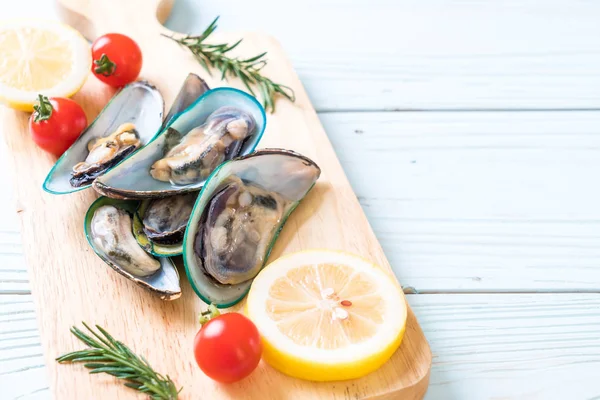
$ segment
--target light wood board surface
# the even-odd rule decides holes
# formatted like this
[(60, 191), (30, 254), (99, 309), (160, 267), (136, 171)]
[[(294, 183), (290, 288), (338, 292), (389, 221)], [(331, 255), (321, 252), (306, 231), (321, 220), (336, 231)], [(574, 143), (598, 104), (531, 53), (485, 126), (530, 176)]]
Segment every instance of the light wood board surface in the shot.
[[(582, 400), (600, 399), (600, 386), (596, 380), (600, 354), (596, 341), (585, 340), (584, 329), (596, 330), (599, 293), (598, 254), (594, 252), (600, 232), (595, 186), (597, 143), (600, 110), (598, 74), (600, 38), (598, 34), (599, 2), (562, 0), (537, 1), (439, 0), (324, 0), (303, 2), (306, 7), (270, 0), (177, 0), (167, 26), (177, 31), (197, 33), (219, 14), (221, 30), (263, 30), (280, 40), (309, 95), (364, 210), (399, 280), (420, 294), (407, 296), (431, 345), (434, 356), (427, 400), (565, 399)], [(37, 335), (33, 306), (23, 314), (17, 303), (0, 302), (0, 385), (3, 398), (50, 399), (39, 339), (28, 337)], [(9, 195), (12, 171), (0, 167), (0, 300), (11, 293), (30, 293), (17, 221)], [(50, 0), (2, 1), (3, 17), (56, 17)], [(367, 143), (374, 137), (396, 149), (381, 156), (376, 146), (368, 147), (367, 155), (355, 142)], [(521, 172), (529, 182), (540, 181), (545, 198), (519, 180)], [(380, 173), (379, 158), (385, 159), (387, 182), (370, 183)], [(390, 112), (398, 109), (454, 110), (458, 112)], [(442, 173), (455, 187), (440, 184)], [(485, 194), (469, 183), (473, 180), (485, 188)], [(293, 10), (295, 18), (284, 18), (285, 10)], [(415, 138), (407, 139), (408, 130), (414, 130)], [(480, 112), (488, 109), (518, 112)], [(465, 337), (457, 353), (458, 337)], [(552, 290), (563, 294), (538, 294)], [(368, 138), (358, 138), (362, 130)], [(418, 143), (418, 135), (428, 140)]]
[[(103, 326), (138, 352), (145, 355), (152, 365), (175, 378), (183, 388), (180, 399), (198, 398), (198, 392), (211, 399), (240, 399), (391, 398), (421, 399), (426, 391), (431, 360), (430, 349), (411, 311), (402, 346), (381, 369), (363, 378), (346, 382), (314, 383), (286, 377), (262, 362), (254, 374), (241, 382), (226, 386), (217, 384), (202, 374), (196, 366), (191, 349), (193, 338), (198, 329), (197, 316), (205, 307), (182, 277), (182, 298), (172, 302), (161, 301), (114, 273), (96, 256), (86, 243), (82, 230), (83, 215), (97, 194), (91, 190), (59, 197), (41, 191), (41, 183), (53, 161), (28, 139), (27, 114), (4, 109), (1, 116), (4, 126), (14, 135), (5, 135), (9, 166), (32, 177), (26, 180), (15, 179), (15, 191), (21, 224), (25, 254), (36, 305), (45, 359), (48, 366), (51, 390), (57, 398), (93, 398), (98, 391), (102, 391), (102, 398), (122, 399), (135, 397), (135, 393), (115, 383), (115, 378), (91, 375), (81, 366), (64, 366), (53, 362), (55, 357), (82, 346), (68, 331), (69, 327), (82, 321)], [(389, 265), (349, 184), (301, 84), (277, 42), (268, 36), (247, 33), (239, 54), (248, 57), (267, 50), (270, 62), (264, 71), (277, 82), (284, 82), (296, 91), (297, 103), (278, 101), (276, 113), (268, 116), (268, 127), (259, 147), (281, 147), (295, 150), (315, 160), (322, 169), (321, 179), (289, 219), (271, 255), (272, 260), (283, 254), (303, 249), (324, 248), (347, 250), (362, 255), (389, 270)], [(169, 106), (189, 71), (206, 75), (189, 53), (158, 33), (166, 31), (155, 17), (165, 17), (168, 6), (165, 1), (118, 1), (88, 2), (76, 0), (63, 0), (62, 5), (70, 10), (70, 24), (76, 14), (85, 17), (94, 27), (84, 26), (84, 32), (122, 32), (138, 42), (144, 55), (144, 65), (140, 78), (157, 85)], [(91, 120), (112, 94), (112, 90), (91, 77), (75, 98), (84, 108)], [(215, 41), (233, 41), (236, 35), (216, 36)], [(209, 86), (216, 87), (225, 83), (208, 77)]]

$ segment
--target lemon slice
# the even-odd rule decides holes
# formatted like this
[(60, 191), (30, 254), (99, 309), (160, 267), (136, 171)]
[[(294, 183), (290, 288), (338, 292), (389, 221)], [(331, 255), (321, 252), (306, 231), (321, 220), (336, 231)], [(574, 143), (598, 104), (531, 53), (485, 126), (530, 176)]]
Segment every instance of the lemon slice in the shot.
[(51, 21), (37, 20), (16, 20), (0, 23), (0, 100), (10, 107), (25, 111), (32, 111), (38, 93), (48, 96), (69, 97), (79, 90), (85, 81), (91, 68), (92, 58), (88, 42), (75, 30), (65, 25)]
[(387, 361), (400, 345), (405, 329), (407, 308), (403, 292), (391, 274), (363, 259), (347, 253), (323, 250), (316, 250), (296, 253), (279, 259), (264, 268), (254, 280), (247, 301), (248, 316), (255, 322), (261, 334), (264, 346), (263, 359), (275, 368), (288, 375), (303, 379), (318, 381), (342, 380), (361, 377), (375, 370)]

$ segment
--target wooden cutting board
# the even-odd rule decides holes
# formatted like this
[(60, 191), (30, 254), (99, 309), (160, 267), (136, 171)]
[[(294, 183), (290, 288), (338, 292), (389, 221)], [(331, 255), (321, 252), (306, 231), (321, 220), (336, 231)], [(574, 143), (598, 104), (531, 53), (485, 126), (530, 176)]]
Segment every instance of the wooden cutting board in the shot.
[[(90, 204), (97, 196), (92, 189), (64, 196), (53, 196), (42, 191), (42, 182), (55, 160), (37, 148), (29, 138), (27, 126), (28, 114), (3, 108), (0, 117), (8, 163), (13, 172), (17, 206), (22, 224), (23, 245), (26, 256), (52, 392), (56, 399), (128, 399), (136, 397), (136, 392), (125, 388), (110, 376), (90, 375), (81, 365), (58, 365), (54, 360), (56, 356), (83, 347), (69, 332), (70, 327), (84, 321), (102, 326), (146, 357), (158, 372), (169, 373), (182, 388), (182, 399), (402, 399), (421, 399), (426, 391), (431, 361), (430, 348), (411, 310), (403, 343), (392, 359), (376, 372), (358, 380), (329, 383), (313, 383), (290, 378), (262, 363), (250, 377), (236, 384), (220, 385), (205, 377), (195, 364), (192, 353), (193, 338), (199, 327), (197, 317), (204, 305), (193, 293), (181, 268), (183, 296), (172, 302), (163, 302), (112, 271), (88, 247), (83, 234), (83, 217)], [(320, 181), (289, 219), (271, 255), (271, 260), (289, 252), (316, 247), (347, 250), (361, 255), (389, 269), (389, 264), (348, 182), (315, 112), (292, 66), (277, 42), (264, 34), (215, 34), (215, 40), (232, 41), (240, 37), (245, 38), (238, 54), (249, 56), (268, 50), (269, 65), (264, 72), (274, 80), (294, 88), (297, 97), (296, 104), (283, 100), (277, 101), (277, 112), (268, 116), (267, 130), (259, 147), (281, 147), (295, 150), (315, 160), (323, 170)], [(65, 19), (92, 40), (98, 33), (119, 32), (129, 35), (140, 44), (145, 59), (141, 77), (158, 86), (169, 107), (187, 73), (194, 72), (205, 78), (211, 87), (230, 85), (241, 88), (240, 82), (222, 82), (203, 71), (187, 50), (160, 36), (160, 32), (171, 33), (158, 22), (166, 20), (172, 5), (172, 0), (59, 0)], [(91, 76), (74, 99), (85, 108), (90, 122), (114, 92)]]

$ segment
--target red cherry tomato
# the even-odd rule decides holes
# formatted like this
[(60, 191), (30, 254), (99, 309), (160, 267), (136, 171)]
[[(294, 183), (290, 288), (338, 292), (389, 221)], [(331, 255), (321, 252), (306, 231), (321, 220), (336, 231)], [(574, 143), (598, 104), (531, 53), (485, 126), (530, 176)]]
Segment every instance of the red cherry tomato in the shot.
[(115, 87), (121, 87), (136, 80), (140, 72), (142, 65), (142, 53), (137, 43), (127, 36), (116, 33), (110, 33), (99, 37), (92, 43), (92, 56), (93, 58), (92, 71), (97, 78), (109, 85)]
[(42, 149), (53, 154), (58, 157), (69, 148), (87, 126), (87, 119), (83, 110), (75, 101), (65, 98), (48, 98), (39, 94), (39, 101), (34, 107), (34, 111), (29, 120), (29, 129), (34, 142)]
[(215, 380), (224, 383), (229, 383), (238, 381), (249, 375), (257, 366), (261, 358), (262, 348), (259, 333), (253, 322), (241, 314), (237, 313), (228, 313), (216, 317), (205, 323), (195, 337), (194, 346), (195, 358), (200, 368), (206, 375)]

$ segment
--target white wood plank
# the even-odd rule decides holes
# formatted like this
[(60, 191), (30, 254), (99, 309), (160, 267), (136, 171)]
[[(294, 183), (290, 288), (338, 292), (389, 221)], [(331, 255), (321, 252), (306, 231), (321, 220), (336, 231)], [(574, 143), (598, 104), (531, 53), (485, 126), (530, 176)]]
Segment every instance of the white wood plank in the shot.
[(429, 390), (425, 399), (440, 400), (533, 399), (546, 400), (570, 399), (575, 400), (594, 399), (600, 397), (600, 386), (597, 379), (600, 366), (600, 296), (595, 294), (475, 295), (447, 295), (411, 295), (409, 300), (429, 341), (434, 357)]
[(229, 30), (259, 30), (269, 32), (283, 43), (317, 110), (363, 109), (485, 109), (600, 108), (600, 74), (597, 67), (600, 63), (600, 2), (557, 0), (546, 1), (526, 0), (483, 1), (447, 0), (354, 0), (309, 0), (294, 4), (270, 0), (206, 0), (199, 4), (194, 0), (178, 0), (167, 26), (175, 30), (197, 33), (217, 15), (221, 15), (220, 27)]
[[(34, 370), (28, 370), (11, 377), (7, 377), (5, 382), (7, 383), (8, 387), (7, 393), (3, 393), (7, 399), (22, 400), (49, 400), (53, 398), (45, 381), (45, 376), (39, 373), (40, 369), (36, 369)], [(2, 384), (2, 378), (0, 378), (0, 384)]]
[(18, 369), (11, 373), (0, 373), (0, 387), (2, 387), (2, 398), (7, 400), (28, 399), (26, 400), (41, 399), (50, 399), (52, 398), (50, 393), (45, 371), (45, 367), (41, 365), (42, 366), (25, 367)]
[(20, 395), (19, 396), (14, 399), (16, 400), (48, 400), (52, 399), (51, 394), (48, 388), (41, 388), (31, 393)]
[(400, 281), (423, 292), (454, 291), (502, 291), (573, 290), (600, 291), (598, 268), (600, 261), (600, 193), (595, 184), (595, 172), (600, 170), (600, 112), (500, 112), (474, 113), (430, 112), (426, 113), (343, 113), (321, 114), (321, 118), (352, 185)]
[(6, 164), (6, 157), (0, 149), (0, 186), (2, 189), (2, 196), (0, 196), (0, 294), (29, 293), (30, 291), (25, 261), (24, 259), (17, 215), (18, 207), (13, 203), (12, 194), (12, 188), (11, 173)]
[[(600, 395), (600, 387), (596, 383), (597, 370), (600, 366), (600, 338), (597, 334), (600, 328), (600, 296), (593, 294), (511, 294), (497, 295), (477, 294), (459, 295), (445, 294), (441, 295), (409, 295), (408, 300), (415, 311), (430, 343), (434, 356), (434, 360), (427, 399), (461, 400), (508, 399), (590, 399)], [(41, 358), (26, 356), (36, 351), (36, 340), (25, 338), (21, 340), (25, 356), (0, 364), (0, 387), (6, 382), (14, 397), (44, 388), (46, 384)], [(0, 322), (0, 347), (16, 346), (14, 339), (5, 340), (2, 335), (4, 324)], [(20, 306), (21, 311), (28, 307)]]
[(0, 241), (0, 294), (22, 294), (30, 292), (30, 288), (26, 265), (23, 254), (20, 251), (13, 253), (13, 249), (7, 247), (4, 243)]
[[(600, 16), (600, 3), (582, 0), (551, 0), (542, 2), (534, 0), (475, 1), (455, 0), (353, 0), (309, 0), (296, 4), (271, 0), (206, 0), (200, 3), (193, 0), (177, 0), (167, 27), (184, 32), (197, 33), (217, 15), (221, 15), (221, 30), (264, 30), (281, 41), (299, 74), (317, 110), (471, 109), (495, 109), (600, 108), (600, 25), (596, 22)], [(51, 2), (37, 0), (35, 8), (28, 3), (11, 3), (11, 16), (56, 16)]]
[(0, 386), (2, 390), (1, 399), (49, 399), (48, 384), (36, 320), (32, 295), (0, 295)]

